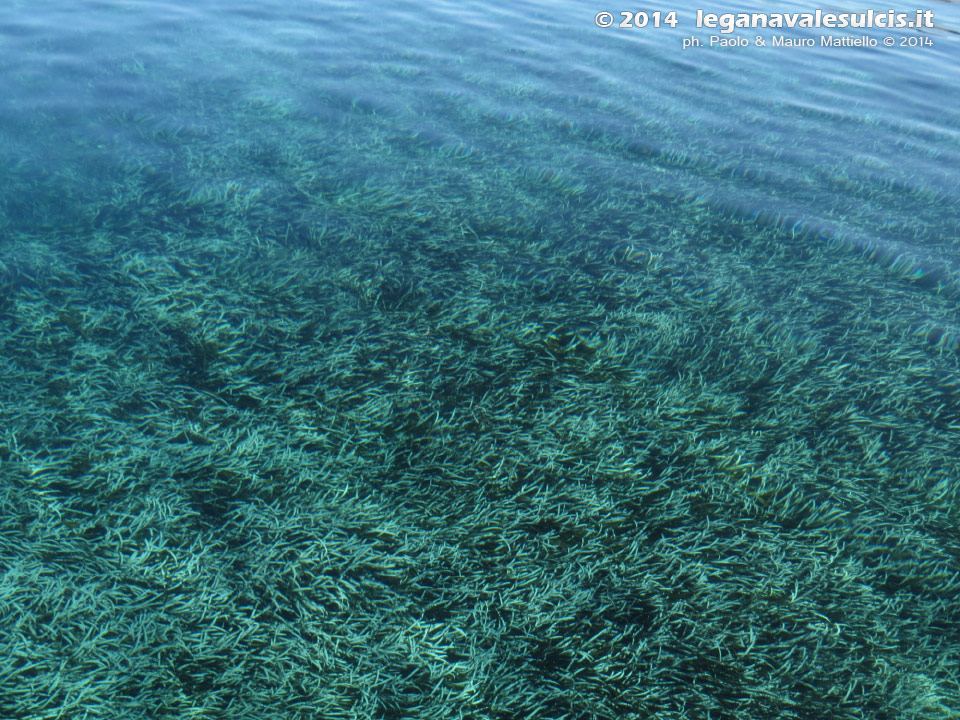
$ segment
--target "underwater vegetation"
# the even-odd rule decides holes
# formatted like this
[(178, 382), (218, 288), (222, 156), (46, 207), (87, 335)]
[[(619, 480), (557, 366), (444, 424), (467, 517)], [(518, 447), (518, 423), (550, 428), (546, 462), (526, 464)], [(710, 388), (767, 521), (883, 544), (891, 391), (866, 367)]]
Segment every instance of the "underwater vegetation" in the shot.
[[(843, 235), (839, 214), (812, 222), (756, 203), (760, 187), (814, 186), (669, 141), (676, 124), (646, 122), (627, 106), (520, 85), (497, 87), (499, 107), (471, 104), (455, 94), (429, 95), (434, 112), (427, 123), (412, 96), (381, 100), (365, 89), (297, 100), (261, 94), (242, 99), (218, 85), (195, 103), (230, 108), (220, 127), (149, 113), (117, 114), (117, 160), (92, 172), (8, 165), (0, 203), (0, 718), (326, 718), (854, 720), (948, 719), (960, 716), (960, 483), (960, 360), (953, 271), (895, 251), (896, 221), (872, 235)], [(930, 258), (944, 241), (934, 193), (857, 177), (840, 193), (870, 221), (877, 202), (922, 213)], [(391, 82), (419, 83), (422, 78), (397, 60), (381, 70)]]

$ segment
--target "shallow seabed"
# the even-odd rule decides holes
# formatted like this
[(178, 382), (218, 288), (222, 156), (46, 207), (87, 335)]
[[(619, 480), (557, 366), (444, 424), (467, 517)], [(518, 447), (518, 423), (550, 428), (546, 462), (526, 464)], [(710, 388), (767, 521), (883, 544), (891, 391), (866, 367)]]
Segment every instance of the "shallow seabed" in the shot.
[(950, 719), (960, 716), (960, 349), (956, 162), (960, 155), (955, 8), (938, 2), (938, 47), (904, 70), (902, 55), (847, 50), (795, 58), (668, 51), (683, 33), (601, 34), (585, 2), (554, 8), (538, 3), (392, 4), (372, 20), (350, 3), (204, 4), (204, 9), (51, 2), (2, 9), (0, 65), (10, 89), (0, 115), (0, 713), (10, 719), (148, 718), (799, 719)]

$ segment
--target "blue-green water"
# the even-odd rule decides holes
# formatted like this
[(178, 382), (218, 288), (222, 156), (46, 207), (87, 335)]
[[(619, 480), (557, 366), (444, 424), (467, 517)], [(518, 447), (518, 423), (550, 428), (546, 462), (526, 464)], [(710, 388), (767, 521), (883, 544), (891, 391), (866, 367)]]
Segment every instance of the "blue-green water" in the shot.
[[(4, 10), (3, 197), (5, 227), (17, 234), (92, 222), (104, 228), (130, 185), (168, 184), (202, 202), (225, 192), (234, 203), (273, 206), (276, 216), (244, 223), (249, 233), (272, 237), (327, 226), (330, 212), (303, 201), (302, 182), (389, 187), (397, 194), (435, 186), (448, 202), (472, 201), (492, 182), (508, 195), (517, 175), (575, 196), (578, 202), (601, 202), (604, 191), (624, 198), (653, 191), (785, 227), (843, 244), (922, 286), (957, 295), (956, 219), (960, 114), (956, 75), (958, 11), (952, 4), (935, 3), (936, 29), (928, 31), (790, 31), (785, 37), (817, 39), (817, 48), (771, 48), (773, 30), (763, 31), (767, 47), (681, 49), (684, 37), (756, 37), (757, 32), (696, 29), (694, 8), (678, 8), (677, 27), (598, 29), (590, 4), (530, 5), (312, 4), (198, 6), (45, 3), (27, 10), (14, 4)], [(895, 48), (819, 48), (821, 34), (895, 40)], [(955, 324), (937, 330), (950, 347), (960, 344)], [(9, 274), (31, 259), (4, 255)], [(611, 226), (630, 221), (619, 208), (609, 213)], [(921, 333), (934, 318), (906, 317)], [(916, 39), (931, 46), (899, 47)]]
[[(960, 5), (931, 1), (895, 9), (933, 11), (934, 29), (712, 31), (695, 27), (696, 5), (676, 4), (677, 27), (597, 28), (596, 13), (630, 8), (582, 2), (5, 2), (0, 15), (0, 718), (57, 718), (944, 718), (960, 717), (960, 232)], [(806, 12), (831, 7), (701, 6), (706, 12)], [(822, 47), (820, 36), (851, 37), (876, 46)], [(747, 47), (710, 47), (710, 36), (745, 38)], [(814, 40), (814, 47), (774, 47), (777, 37)]]

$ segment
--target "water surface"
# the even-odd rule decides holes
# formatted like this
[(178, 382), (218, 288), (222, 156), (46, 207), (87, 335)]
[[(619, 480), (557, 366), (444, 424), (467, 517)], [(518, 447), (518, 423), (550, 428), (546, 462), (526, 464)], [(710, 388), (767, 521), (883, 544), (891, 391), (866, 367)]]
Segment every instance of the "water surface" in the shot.
[[(832, 32), (879, 41), (878, 47), (771, 48), (773, 35), (817, 39), (828, 31), (740, 31), (766, 47), (709, 48), (710, 31), (694, 28), (696, 6), (679, 4), (677, 28), (597, 28), (593, 2), (71, 2), (43, 0), (0, 8), (0, 610), (0, 715), (12, 717), (507, 718), (952, 718), (960, 712), (958, 683), (960, 359), (958, 208), (960, 197), (960, 9), (942, 1), (897, 9), (933, 9), (934, 30)], [(811, 11), (813, 4), (745, 4), (705, 11)], [(695, 35), (705, 47), (681, 49)]]

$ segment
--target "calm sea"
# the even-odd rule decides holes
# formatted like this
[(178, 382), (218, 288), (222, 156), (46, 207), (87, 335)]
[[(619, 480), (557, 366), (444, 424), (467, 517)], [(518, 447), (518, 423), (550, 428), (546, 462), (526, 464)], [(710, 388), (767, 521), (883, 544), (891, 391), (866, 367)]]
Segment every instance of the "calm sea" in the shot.
[(958, 718), (960, 546), (960, 6), (952, 2), (892, 3), (911, 20), (930, 10), (932, 29), (697, 28), (697, 12), (888, 12), (860, 2), (715, 4), (506, 0), (194, 0), (4, 0), (0, 7), (0, 710), (2, 718), (582, 718), (687, 719)]
[[(7, 173), (60, 178), (51, 189), (94, 201), (126, 166), (149, 166), (184, 186), (203, 181), (202, 173), (186, 172), (187, 156), (217, 142), (254, 137), (270, 142), (348, 143), (376, 132), (387, 145), (409, 135), (452, 156), (476, 155), (501, 168), (537, 165), (595, 193), (611, 180), (704, 199), (743, 212), (790, 216), (861, 246), (876, 246), (954, 270), (957, 260), (954, 208), (958, 200), (960, 97), (957, 68), (960, 10), (949, 2), (923, 4), (934, 12), (936, 29), (920, 31), (738, 30), (732, 34), (695, 26), (696, 6), (681, 3), (661, 11), (675, 10), (676, 27), (650, 20), (644, 28), (596, 28), (593, 16), (607, 8), (622, 22), (621, 9), (582, 2), (259, 2), (255, 3), (59, 2), (5, 3), (0, 16), (2, 78), (2, 157)], [(3, 189), (6, 227), (48, 226), (71, 208), (30, 207), (22, 193)], [(342, 167), (342, 176), (404, 186), (402, 148), (372, 166)], [(766, 47), (710, 48), (710, 35), (748, 40), (764, 34)], [(823, 48), (820, 35), (880, 41), (879, 47)], [(772, 47), (772, 34), (815, 39), (814, 48)], [(271, 168), (266, 161), (251, 174), (240, 182), (268, 184)], [(704, 8), (715, 13), (769, 9), (758, 3)], [(813, 10), (813, 4), (785, 4), (775, 9), (786, 12)], [(696, 37), (705, 47), (681, 49), (687, 37)], [(604, 148), (622, 145), (629, 149), (615, 157)], [(885, 34), (895, 38), (896, 47), (883, 47)], [(854, 2), (845, 10), (867, 10)]]

